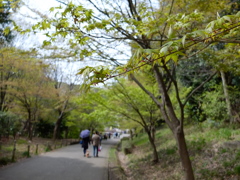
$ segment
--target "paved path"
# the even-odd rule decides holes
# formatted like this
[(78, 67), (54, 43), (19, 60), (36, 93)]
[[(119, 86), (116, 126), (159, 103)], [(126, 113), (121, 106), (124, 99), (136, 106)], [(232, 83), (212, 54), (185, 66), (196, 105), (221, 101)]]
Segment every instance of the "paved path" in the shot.
[(108, 154), (110, 147), (118, 143), (119, 139), (110, 139), (102, 141), (102, 150), (99, 154), (99, 157), (97, 158), (92, 157), (92, 144), (89, 148), (90, 153), (91, 157), (89, 158), (83, 157), (83, 151), (80, 144), (68, 146), (60, 149), (27, 159), (2, 168), (0, 170), (0, 180), (108, 180)]

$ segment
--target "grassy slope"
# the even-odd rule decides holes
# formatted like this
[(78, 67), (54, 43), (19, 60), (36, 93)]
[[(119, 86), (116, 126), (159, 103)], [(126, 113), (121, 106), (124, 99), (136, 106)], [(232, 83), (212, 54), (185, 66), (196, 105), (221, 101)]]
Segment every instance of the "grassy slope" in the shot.
[[(185, 128), (185, 132), (190, 156), (194, 170), (195, 178), (198, 179), (210, 180), (235, 179), (240, 179), (240, 132), (239, 128), (234, 130), (233, 128), (210, 128), (203, 124), (200, 126), (198, 125)], [(183, 173), (179, 157), (177, 152), (176, 143), (171, 132), (168, 128), (165, 127), (157, 131), (156, 136), (156, 141), (160, 162), (155, 165), (151, 165), (151, 148), (147, 138), (146, 134), (141, 134), (131, 142), (135, 145), (134, 152), (128, 156), (128, 167), (131, 171), (132, 179), (139, 179), (137, 180), (145, 179), (178, 180), (183, 179)]]

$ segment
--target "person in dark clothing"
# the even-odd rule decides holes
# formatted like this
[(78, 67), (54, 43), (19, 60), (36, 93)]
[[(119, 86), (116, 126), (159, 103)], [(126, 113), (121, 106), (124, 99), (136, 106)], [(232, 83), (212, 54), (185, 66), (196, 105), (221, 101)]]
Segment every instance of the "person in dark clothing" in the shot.
[(90, 137), (89, 136), (82, 139), (82, 145), (84, 156), (85, 157), (86, 156), (86, 152), (88, 148), (88, 144), (89, 145), (91, 141), (90, 142)]

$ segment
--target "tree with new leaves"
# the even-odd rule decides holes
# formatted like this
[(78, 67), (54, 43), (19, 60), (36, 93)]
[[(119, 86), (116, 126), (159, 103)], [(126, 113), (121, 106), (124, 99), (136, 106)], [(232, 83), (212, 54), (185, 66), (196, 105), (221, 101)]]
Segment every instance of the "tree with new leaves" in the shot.
[(57, 116), (54, 128), (53, 135), (53, 139), (55, 140), (59, 138), (60, 138), (60, 128), (64, 120), (65, 119), (66, 119), (69, 113), (72, 109), (73, 108), (69, 107), (69, 101), (71, 97), (76, 91), (75, 81), (76, 83), (77, 81), (77, 77), (68, 77), (68, 83), (64, 82), (64, 72), (62, 71), (61, 70), (59, 66), (55, 66), (55, 70), (54, 68), (53, 73), (54, 83), (55, 81), (54, 87), (56, 90), (56, 99), (57, 101), (55, 105), (54, 106)]
[(48, 99), (52, 97), (54, 93), (54, 89), (52, 87), (52, 82), (46, 77), (45, 73), (48, 66), (39, 61), (35, 59), (31, 58), (27, 52), (22, 52), (22, 56), (14, 59), (16, 62), (17, 66), (14, 67), (15, 69), (13, 73), (15, 74), (16, 78), (11, 81), (7, 82), (8, 86), (12, 87), (7, 91), (14, 99), (11, 104), (12, 106), (11, 111), (17, 111), (21, 112), (21, 115), (26, 118), (23, 129), (27, 134), (29, 139), (31, 140), (33, 136), (33, 132), (36, 124), (39, 120), (41, 116), (43, 109), (43, 105), (44, 99)]
[[(176, 140), (182, 165), (185, 172), (185, 178), (189, 180), (194, 179), (193, 171), (186, 144), (183, 127), (184, 123), (184, 108), (189, 98), (201, 87), (213, 77), (216, 73), (215, 71), (197, 87), (191, 91), (187, 97), (181, 98), (179, 92), (178, 83), (175, 73), (179, 59), (184, 60), (210, 47), (215, 43), (221, 42), (228, 43), (239, 43), (238, 37), (240, 24), (239, 21), (240, 13), (220, 17), (219, 13), (216, 20), (210, 18), (214, 16), (205, 16), (207, 13), (196, 11), (192, 11), (195, 3), (200, 10), (204, 11), (205, 1), (180, 1), (170, 0), (162, 1), (160, 6), (156, 1), (134, 1), (130, 0), (122, 1), (100, 1), (88, 0), (88, 7), (92, 7), (94, 11), (81, 4), (77, 5), (72, 3), (65, 4), (64, 8), (52, 8), (51, 11), (58, 9), (63, 9), (56, 13), (56, 18), (42, 21), (32, 28), (46, 30), (54, 26), (57, 30), (53, 33), (46, 33), (51, 38), (43, 44), (48, 45), (59, 36), (69, 39), (69, 45), (81, 58), (91, 56), (100, 60), (108, 61), (116, 66), (112, 68), (102, 66), (98, 67), (87, 67), (80, 69), (79, 74), (85, 75), (86, 81), (85, 87), (88, 88), (93, 84), (99, 83), (120, 75), (129, 74), (134, 81), (141, 87), (143, 91), (149, 95), (159, 108), (164, 119), (173, 133)], [(155, 97), (154, 94), (144, 87), (140, 80), (136, 78), (135, 74), (139, 70), (143, 69), (148, 65), (156, 80), (160, 99)], [(227, 1), (211, 1), (209, 7), (214, 7), (212, 10), (217, 10), (222, 6), (216, 6), (217, 2), (223, 4)], [(175, 94), (178, 106), (178, 110), (176, 111), (169, 95)], [(118, 48), (122, 42), (131, 47), (132, 51), (132, 55), (129, 54), (127, 48)], [(122, 60), (122, 55), (128, 55), (131, 57), (127, 62)], [(180, 2), (185, 14), (178, 7), (178, 2)], [(15, 26), (15, 30), (24, 31), (19, 26)], [(217, 14), (216, 11), (212, 14)]]
[(104, 130), (104, 127), (108, 126), (112, 119), (110, 118), (112, 117), (109, 112), (102, 108), (96, 103), (98, 98), (98, 97), (94, 91), (98, 91), (98, 89), (95, 89), (92, 93), (86, 94), (83, 93), (77, 96), (71, 98), (71, 102), (74, 108), (73, 109), (67, 119), (68, 119), (68, 124), (79, 128), (79, 132), (81, 132), (81, 130), (88, 129), (92, 132), (96, 130), (100, 131)]
[[(152, 161), (156, 164), (159, 160), (159, 158), (155, 142), (155, 135), (157, 122), (161, 116), (158, 108), (155, 104), (153, 100), (149, 98), (147, 94), (142, 91), (134, 82), (130, 82), (122, 79), (118, 81), (111, 86), (108, 87), (108, 90), (104, 90), (100, 93), (102, 98), (106, 98), (105, 103), (101, 102), (99, 97), (97, 102), (105, 107), (109, 110), (109, 113), (115, 113), (118, 118), (118, 122), (121, 124), (129, 124), (129, 122), (135, 122), (135, 128), (137, 127), (136, 124), (142, 128), (147, 133), (150, 144), (152, 148), (153, 156)], [(146, 86), (154, 92), (155, 87), (150, 85), (153, 85), (149, 84)], [(141, 80), (147, 77), (141, 76)]]

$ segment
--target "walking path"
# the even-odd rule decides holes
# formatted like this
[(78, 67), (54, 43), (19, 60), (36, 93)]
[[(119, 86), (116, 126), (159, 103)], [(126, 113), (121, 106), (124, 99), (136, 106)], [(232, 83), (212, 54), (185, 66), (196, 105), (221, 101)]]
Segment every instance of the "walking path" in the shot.
[(110, 139), (102, 141), (102, 150), (99, 154), (99, 157), (97, 158), (92, 157), (92, 144), (89, 148), (90, 154), (90, 158), (83, 157), (83, 150), (80, 144), (73, 145), (69, 146), (31, 158), (13, 164), (0, 169), (0, 180), (108, 180), (108, 161), (109, 149), (114, 145), (118, 143), (119, 139)]

